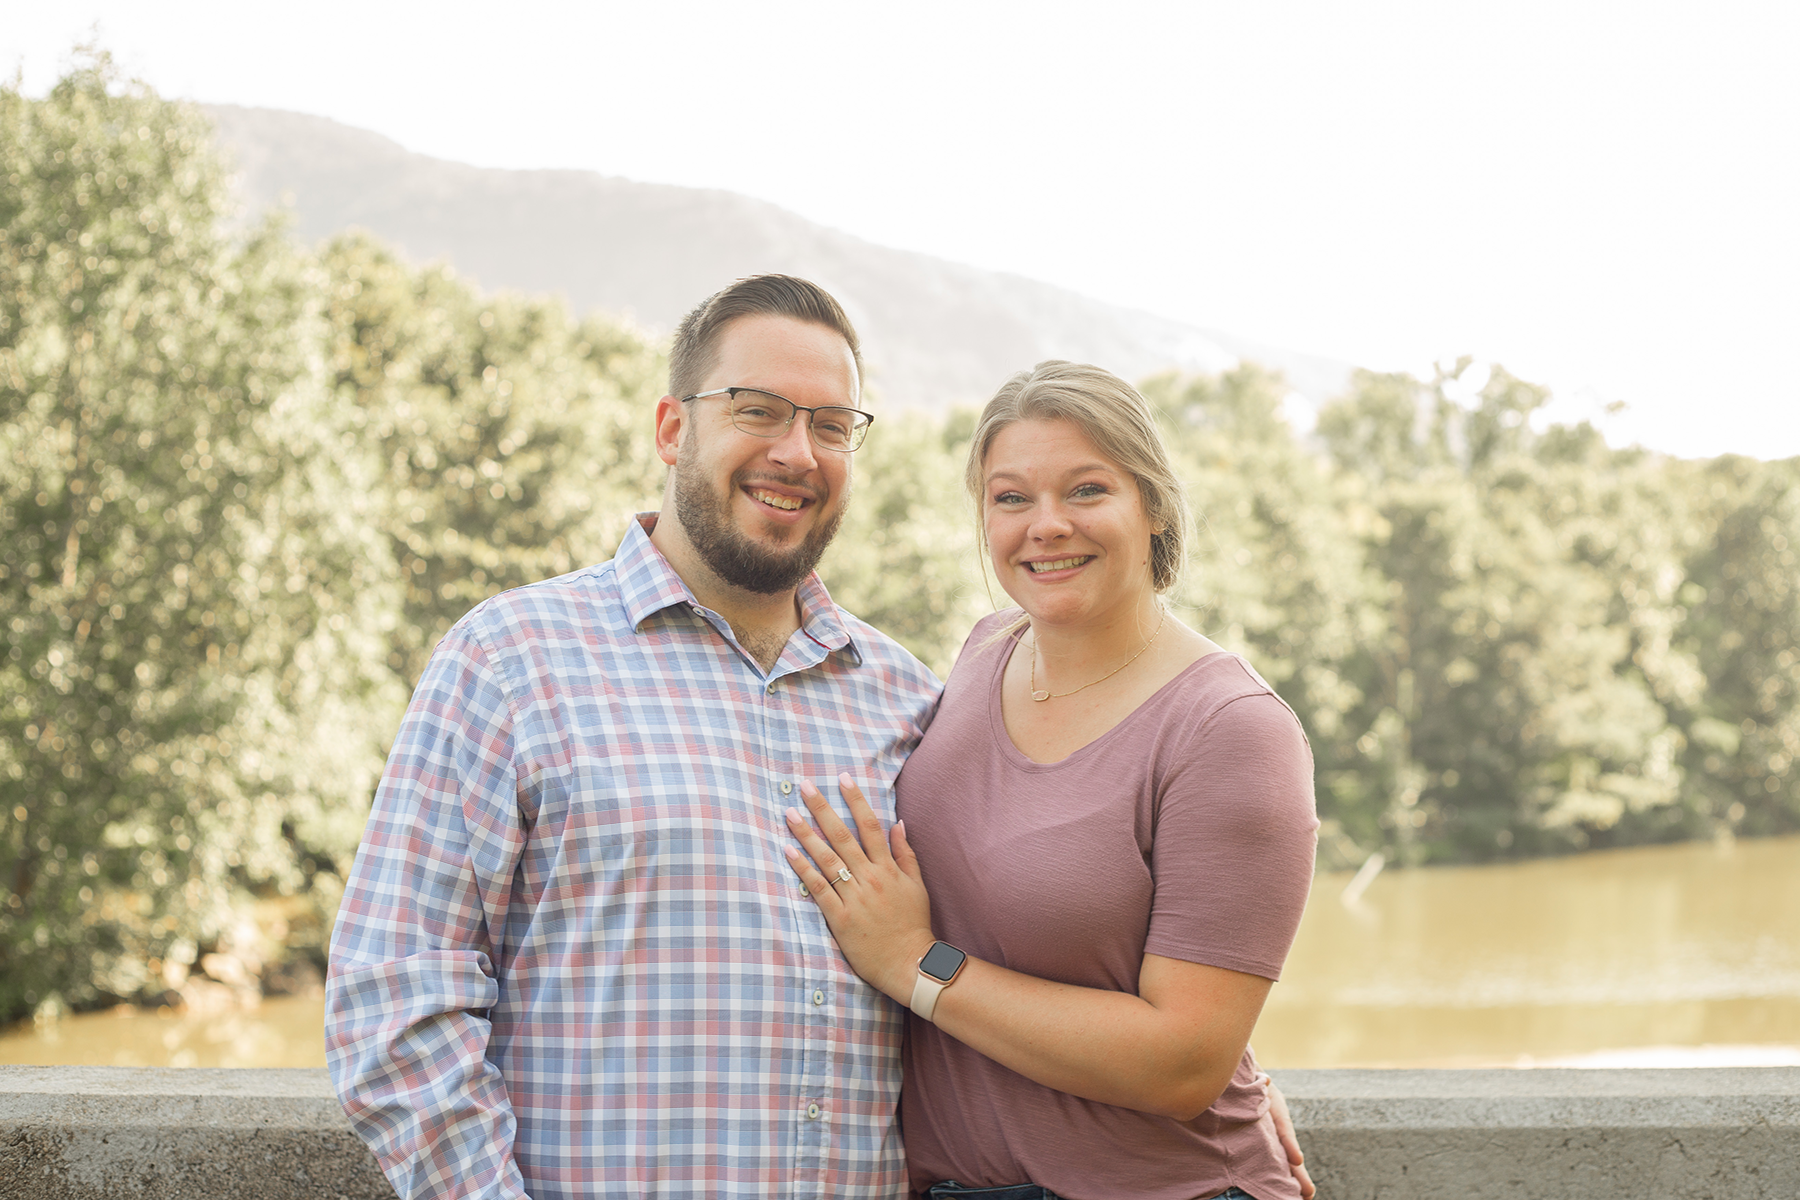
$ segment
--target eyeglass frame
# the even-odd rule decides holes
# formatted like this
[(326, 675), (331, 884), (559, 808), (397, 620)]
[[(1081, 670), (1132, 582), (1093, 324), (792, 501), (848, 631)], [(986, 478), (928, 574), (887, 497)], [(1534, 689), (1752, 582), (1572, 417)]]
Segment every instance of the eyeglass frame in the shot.
[[(730, 386), (681, 397), (680, 403), (729, 394), (734, 402), (737, 392), (755, 392), (781, 400), (789, 405), (794, 411), (778, 433), (759, 434), (743, 428), (737, 424), (734, 414), (729, 414), (734, 428), (751, 436), (772, 439), (781, 437), (790, 429), (799, 412), (808, 412), (808, 436), (817, 447), (836, 453), (854, 453), (866, 440), (868, 430), (875, 419), (875, 415), (848, 405), (801, 406), (786, 397), (767, 389), (745, 386)], [(813, 430), (813, 415), (823, 409), (835, 409), (853, 413), (863, 418), (861, 425), (853, 427), (853, 432), (860, 431), (855, 444), (846, 449), (831, 447), (820, 442)]]

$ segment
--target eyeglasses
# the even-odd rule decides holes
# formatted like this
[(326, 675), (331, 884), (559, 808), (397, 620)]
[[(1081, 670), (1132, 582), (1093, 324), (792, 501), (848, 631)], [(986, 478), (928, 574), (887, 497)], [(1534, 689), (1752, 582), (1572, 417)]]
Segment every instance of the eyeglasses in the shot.
[(874, 415), (850, 407), (836, 406), (809, 407), (797, 405), (781, 396), (761, 390), (739, 387), (728, 387), (682, 397), (683, 402), (721, 396), (728, 397), (728, 411), (733, 424), (739, 430), (756, 437), (775, 438), (785, 433), (801, 410), (808, 413), (812, 439), (820, 448), (848, 453), (861, 447)]

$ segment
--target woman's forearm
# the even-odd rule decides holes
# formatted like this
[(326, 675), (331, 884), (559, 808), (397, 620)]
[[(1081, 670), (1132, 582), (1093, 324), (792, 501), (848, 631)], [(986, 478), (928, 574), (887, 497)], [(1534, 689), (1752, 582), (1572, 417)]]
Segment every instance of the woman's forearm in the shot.
[[(1153, 954), (1144, 956), (1136, 994), (1055, 983), (972, 958), (938, 1000), (933, 1020), (945, 1033), (1039, 1084), (1097, 1101), (1187, 1120), (1208, 1109), (1225, 1088), (1244, 1050), (1271, 983), (1261, 977)], [(919, 962), (932, 940), (929, 900), (902, 824), (887, 833), (851, 780), (839, 777), (857, 827), (846, 826), (811, 783), (802, 783), (801, 795), (820, 827), (815, 831), (795, 809), (788, 812), (789, 826), (806, 850), (790, 849), (789, 860), (830, 924), (841, 950), (858, 974), (902, 1004), (910, 1004)]]
[[(933, 1020), (944, 1032), (1036, 1083), (1093, 1100), (1187, 1121), (1205, 1111), (1225, 1089), (1241, 1057), (1270, 984), (1267, 980), (1223, 969), (1147, 955), (1138, 995), (1067, 985), (1029, 976), (971, 958), (956, 980), (939, 998)], [(910, 982), (896, 979), (894, 991), (910, 988)]]

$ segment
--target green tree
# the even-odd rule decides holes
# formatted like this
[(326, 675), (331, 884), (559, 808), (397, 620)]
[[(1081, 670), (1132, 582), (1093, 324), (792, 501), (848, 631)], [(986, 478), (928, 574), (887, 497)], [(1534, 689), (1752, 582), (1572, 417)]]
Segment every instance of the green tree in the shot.
[(1800, 829), (1800, 788), (1794, 784), (1794, 760), (1800, 756), (1800, 582), (1800, 461), (1760, 464), (1729, 457), (1707, 465), (1700, 481), (1705, 494), (1722, 509), (1711, 535), (1693, 553), (1683, 596), (1692, 606), (1681, 632), (1704, 666), (1707, 687), (1690, 709), (1688, 762), (1697, 781), (1700, 813), (1723, 827), (1756, 834), (1770, 834)]
[(1531, 418), (1547, 394), (1496, 369), (1463, 404), (1452, 398), (1469, 364), (1426, 385), (1402, 376), (1361, 376), (1350, 396), (1323, 413), (1319, 428), (1341, 469), (1352, 474), (1369, 462), (1365, 496), (1373, 510), (1364, 549), (1383, 582), (1383, 636), (1366, 642), (1351, 673), (1369, 699), (1347, 722), (1366, 730), (1356, 741), (1365, 763), (1331, 776), (1331, 798), (1361, 832), (1373, 817), (1403, 859), (1462, 858), (1584, 847), (1628, 827), (1679, 824), (1681, 736), (1658, 694), (1692, 693), (1693, 664), (1670, 649), (1680, 545), (1631, 524), (1649, 513), (1641, 478), (1587, 430), (1532, 431)]
[[(1329, 462), (1299, 440), (1281, 411), (1287, 389), (1280, 376), (1249, 363), (1219, 376), (1188, 379), (1165, 377), (1145, 383), (1145, 394), (1159, 410), (1174, 455), (1188, 484), (1197, 526), (1187, 579), (1174, 599), (1198, 628), (1227, 648), (1243, 652), (1296, 711), (1308, 732), (1323, 779), (1332, 780), (1361, 730), (1345, 722), (1365, 701), (1361, 683), (1346, 670), (1360, 645), (1381, 634), (1370, 595), (1375, 585), (1356, 537), (1357, 522), (1368, 516), (1355, 502), (1357, 477), (1334, 473)], [(1334, 866), (1379, 842), (1369, 821), (1358, 821), (1347, 802), (1328, 811), (1321, 852)]]
[(855, 462), (855, 482), (849, 514), (821, 565), (820, 574), (837, 603), (896, 639), (941, 676), (946, 674), (971, 626), (984, 614), (1011, 603), (1002, 591), (982, 577), (984, 560), (972, 501), (963, 486), (963, 469), (973, 422), (965, 414), (945, 420), (898, 412), (879, 417)]
[(373, 482), (308, 354), (319, 322), (307, 274), (276, 235), (228, 246), (217, 233), (225, 193), (199, 115), (119, 80), (98, 56), (35, 101), (0, 88), (0, 499), (0, 620), (7, 642), (0, 668), (0, 1016), (60, 994), (72, 1003), (153, 993), (177, 981), (199, 948), (235, 949), (254, 966), (260, 952), (240, 918), (250, 890), (304, 892), (319, 871), (349, 853), (398, 696), (385, 678), (361, 667), (396, 596), (361, 500)]
[(576, 322), (556, 300), (482, 295), (445, 267), (413, 268), (364, 235), (333, 241), (323, 252), (329, 367), (335, 392), (350, 408), (357, 439), (380, 459), (375, 505), (405, 585), (403, 604), (391, 617), (387, 663), (409, 688), (444, 631), (474, 605), (491, 594), (611, 557), (633, 512), (657, 507), (665, 472), (653, 444), (652, 411), (667, 366), (664, 356), (640, 335), (597, 317)]

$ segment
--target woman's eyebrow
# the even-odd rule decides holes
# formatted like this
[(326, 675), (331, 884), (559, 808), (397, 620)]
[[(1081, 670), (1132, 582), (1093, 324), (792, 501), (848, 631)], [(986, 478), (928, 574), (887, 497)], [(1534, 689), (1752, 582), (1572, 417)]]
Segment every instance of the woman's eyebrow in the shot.
[[(1099, 472), (1116, 477), (1120, 474), (1116, 469), (1103, 463), (1096, 462), (1071, 469), (1065, 473), (1065, 477), (1072, 477), (1091, 472)], [(996, 471), (987, 477), (988, 484), (1003, 480), (1024, 480), (1026, 476), (1017, 472), (1005, 471)]]

